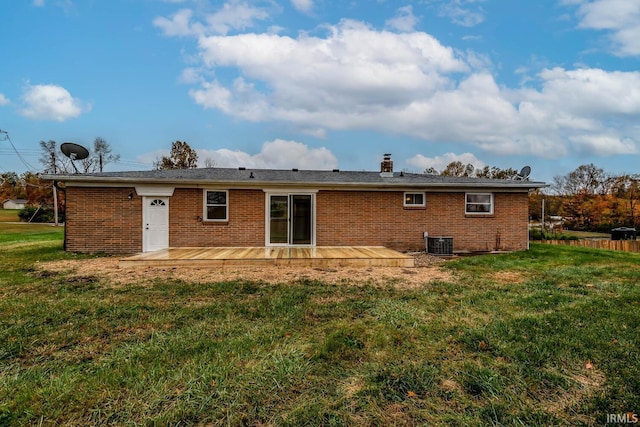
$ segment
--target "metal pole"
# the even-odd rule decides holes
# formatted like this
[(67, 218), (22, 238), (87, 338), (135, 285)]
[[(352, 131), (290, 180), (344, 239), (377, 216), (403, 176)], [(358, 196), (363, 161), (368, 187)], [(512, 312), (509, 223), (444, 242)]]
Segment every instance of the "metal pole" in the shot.
[(545, 229), (545, 200), (546, 199), (542, 198), (542, 211), (541, 222), (543, 233)]
[(53, 191), (54, 215), (54, 225), (56, 226), (60, 225), (58, 223), (58, 206), (57, 193), (57, 189), (54, 181), (53, 187)]

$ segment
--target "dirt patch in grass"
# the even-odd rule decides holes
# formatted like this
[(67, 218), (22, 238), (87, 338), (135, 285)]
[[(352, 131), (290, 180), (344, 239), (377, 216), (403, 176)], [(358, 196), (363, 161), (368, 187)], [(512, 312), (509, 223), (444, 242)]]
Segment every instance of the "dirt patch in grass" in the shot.
[[(546, 408), (549, 412), (561, 419), (567, 412), (574, 413), (577, 406), (581, 403), (596, 395), (601, 389), (606, 380), (605, 375), (599, 371), (594, 369), (577, 373), (570, 376), (571, 381), (575, 384), (568, 390), (549, 401), (545, 402)], [(595, 420), (590, 417), (583, 414), (576, 414), (576, 421), (580, 421), (586, 425), (594, 425)]]
[(492, 277), (494, 281), (500, 284), (516, 284), (523, 283), (527, 279), (526, 275), (520, 272), (510, 271), (500, 271), (493, 274)]
[(431, 256), (425, 253), (410, 254), (416, 258), (416, 267), (372, 267), (362, 268), (348, 267), (326, 268), (269, 266), (241, 267), (236, 266), (212, 268), (188, 267), (162, 267), (118, 268), (119, 258), (113, 257), (40, 263), (37, 269), (44, 271), (67, 272), (73, 276), (96, 276), (115, 285), (163, 279), (183, 280), (194, 283), (204, 283), (241, 280), (279, 283), (300, 280), (319, 280), (330, 283), (371, 284), (385, 286), (391, 285), (403, 288), (413, 288), (432, 281), (452, 281), (453, 274), (442, 267), (443, 259)]

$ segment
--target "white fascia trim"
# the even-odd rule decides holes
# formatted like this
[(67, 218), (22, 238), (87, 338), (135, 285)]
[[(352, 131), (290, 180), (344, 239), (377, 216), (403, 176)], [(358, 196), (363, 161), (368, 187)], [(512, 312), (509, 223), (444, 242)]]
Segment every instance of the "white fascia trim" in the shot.
[(134, 187), (138, 196), (148, 196), (169, 197), (173, 195), (175, 187), (171, 186), (157, 186), (145, 185), (143, 186), (139, 185)]
[(292, 187), (285, 188), (264, 188), (262, 189), (264, 193), (290, 194), (311, 194), (318, 193), (319, 189), (298, 188)]

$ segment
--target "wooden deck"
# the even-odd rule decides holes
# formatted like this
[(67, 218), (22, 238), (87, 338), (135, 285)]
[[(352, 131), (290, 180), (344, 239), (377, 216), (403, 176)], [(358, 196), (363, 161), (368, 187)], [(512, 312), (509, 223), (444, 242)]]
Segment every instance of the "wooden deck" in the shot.
[(120, 260), (119, 267), (123, 268), (136, 267), (168, 267), (179, 266), (202, 267), (240, 266), (267, 266), (338, 267), (352, 266), (357, 267), (381, 266), (388, 267), (414, 267), (414, 257), (383, 247), (359, 246), (341, 246), (339, 247), (244, 247), (170, 248), (153, 252), (143, 253)]

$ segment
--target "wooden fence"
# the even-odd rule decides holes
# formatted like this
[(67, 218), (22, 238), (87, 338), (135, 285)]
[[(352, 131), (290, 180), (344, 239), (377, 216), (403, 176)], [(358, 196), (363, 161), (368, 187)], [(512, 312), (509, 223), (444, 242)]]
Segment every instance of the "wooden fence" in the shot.
[(619, 251), (640, 253), (640, 241), (626, 240), (618, 240), (614, 241), (610, 240), (545, 240), (541, 242), (556, 245), (564, 245), (597, 249), (602, 249)]

